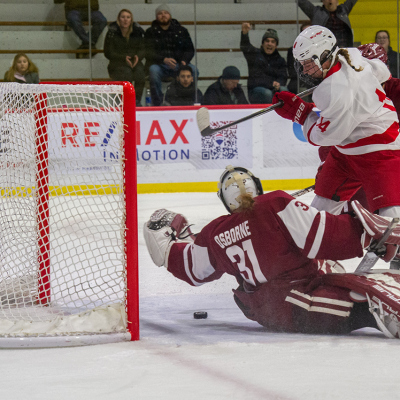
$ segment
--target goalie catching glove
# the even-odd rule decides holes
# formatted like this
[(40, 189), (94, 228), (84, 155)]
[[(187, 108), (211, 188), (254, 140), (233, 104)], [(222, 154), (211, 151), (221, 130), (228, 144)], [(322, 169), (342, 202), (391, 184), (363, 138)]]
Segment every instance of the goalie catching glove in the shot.
[(193, 242), (195, 237), (191, 231), (188, 221), (183, 215), (164, 209), (159, 209), (152, 214), (148, 222), (144, 224), (143, 232), (147, 248), (154, 263), (159, 267), (165, 265), (167, 260), (170, 248), (174, 242)]
[(272, 100), (272, 104), (276, 104), (280, 102), (283, 102), (282, 106), (276, 109), (275, 110), (277, 114), (284, 118), (303, 125), (307, 117), (312, 110), (314, 105), (312, 103), (308, 103), (304, 101), (294, 94), (290, 92), (282, 91), (284, 92), (276, 92)]

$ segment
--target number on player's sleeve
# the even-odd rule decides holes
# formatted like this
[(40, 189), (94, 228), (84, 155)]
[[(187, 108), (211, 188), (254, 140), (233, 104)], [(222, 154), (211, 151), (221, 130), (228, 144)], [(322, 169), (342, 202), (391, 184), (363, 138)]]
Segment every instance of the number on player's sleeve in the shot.
[(325, 119), (325, 122), (322, 116), (321, 118), (321, 122), (318, 124), (316, 124), (316, 127), (318, 127), (322, 133), (326, 131), (331, 122), (330, 121), (326, 121)]

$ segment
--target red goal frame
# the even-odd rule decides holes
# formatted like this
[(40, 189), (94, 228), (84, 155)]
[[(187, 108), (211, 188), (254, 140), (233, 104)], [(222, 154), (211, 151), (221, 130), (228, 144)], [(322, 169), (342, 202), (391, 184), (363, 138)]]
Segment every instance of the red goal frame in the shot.
[[(126, 298), (127, 328), (132, 340), (139, 340), (139, 296), (138, 261), (137, 178), (136, 151), (136, 97), (133, 85), (128, 82), (112, 82), (81, 81), (77, 82), (41, 82), (41, 84), (66, 85), (119, 85), (123, 87), (123, 105), (122, 109), (124, 124), (124, 149), (125, 153), (124, 168), (124, 181), (126, 212), (125, 246), (126, 268)], [(40, 297), (38, 301), (42, 304), (48, 304), (50, 300), (50, 292), (49, 271), (50, 267), (49, 218), (49, 190), (47, 169), (48, 165), (47, 106), (47, 94), (36, 95), (36, 125), (38, 132), (36, 145), (37, 153), (38, 173), (36, 179), (38, 183), (38, 196), (37, 201), (38, 211), (38, 225), (40, 233), (38, 243), (39, 279), (39, 289)]]

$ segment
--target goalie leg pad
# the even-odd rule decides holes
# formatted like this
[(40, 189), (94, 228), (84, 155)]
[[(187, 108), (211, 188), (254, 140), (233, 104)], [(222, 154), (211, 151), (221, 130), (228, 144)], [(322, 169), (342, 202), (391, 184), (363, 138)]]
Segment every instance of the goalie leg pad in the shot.
[[(387, 218), (371, 213), (367, 210), (357, 201), (353, 201), (351, 204), (354, 211), (361, 222), (363, 226), (368, 235), (372, 236), (375, 240), (379, 240), (383, 235), (390, 222)], [(398, 225), (391, 233), (386, 241), (388, 243), (396, 245), (400, 245), (400, 228)]]
[[(345, 273), (347, 274), (328, 274), (321, 277), (324, 284), (328, 284), (350, 289), (350, 295), (353, 300), (363, 302), (363, 296), (368, 301), (369, 311), (373, 315), (379, 329), (389, 338), (400, 338), (400, 272), (391, 270), (376, 270), (373, 272), (360, 275)], [(354, 296), (356, 292), (360, 299), (355, 300)]]

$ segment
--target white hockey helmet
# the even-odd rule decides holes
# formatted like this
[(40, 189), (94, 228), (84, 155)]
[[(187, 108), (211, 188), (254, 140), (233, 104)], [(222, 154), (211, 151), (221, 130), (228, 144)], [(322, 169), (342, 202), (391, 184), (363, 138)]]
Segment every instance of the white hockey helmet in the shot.
[(240, 195), (250, 193), (254, 197), (263, 194), (263, 190), (260, 179), (256, 177), (247, 169), (243, 167), (235, 167), (228, 165), (220, 178), (218, 185), (219, 190), (217, 194), (220, 199), (229, 213), (240, 207)]
[[(307, 28), (299, 34), (294, 43), (293, 48), (293, 54), (295, 61), (295, 67), (301, 79), (312, 85), (319, 84), (323, 78), (323, 70), (322, 66), (325, 62), (334, 58), (338, 50), (337, 41), (333, 33), (325, 27), (314, 25)], [(327, 71), (333, 66), (332, 62)]]

